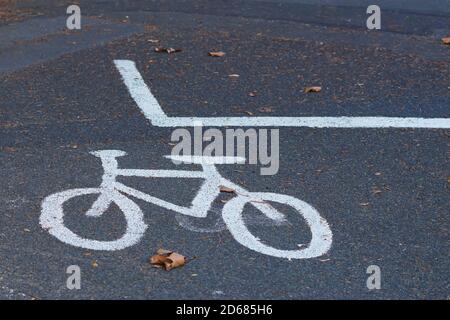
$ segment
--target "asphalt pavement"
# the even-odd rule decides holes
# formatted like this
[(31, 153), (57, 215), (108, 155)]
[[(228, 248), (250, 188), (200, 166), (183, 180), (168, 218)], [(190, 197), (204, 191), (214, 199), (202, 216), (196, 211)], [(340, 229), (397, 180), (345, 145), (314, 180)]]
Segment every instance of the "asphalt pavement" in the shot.
[[(66, 30), (66, 8), (70, 1), (16, 1), (12, 9), (1, 8), (0, 37), (0, 254), (0, 299), (449, 299), (449, 132), (448, 128), (336, 128), (280, 127), (280, 171), (274, 176), (260, 175), (260, 165), (217, 165), (221, 175), (252, 192), (266, 192), (289, 195), (312, 205), (328, 223), (333, 235), (331, 248), (324, 255), (308, 259), (285, 259), (259, 253), (238, 243), (223, 222), (222, 209), (235, 195), (222, 192), (205, 218), (186, 217), (160, 206), (133, 199), (142, 211), (147, 230), (138, 242), (124, 249), (111, 251), (86, 249), (65, 243), (41, 226), (42, 203), (48, 196), (69, 189), (98, 187), (102, 180), (102, 163), (89, 152), (99, 150), (124, 150), (128, 155), (118, 159), (121, 168), (200, 170), (198, 165), (176, 165), (164, 157), (172, 151), (171, 133), (178, 128), (153, 126), (140, 110), (114, 64), (114, 60), (132, 60), (164, 112), (171, 117), (383, 117), (450, 118), (450, 48), (439, 39), (450, 34), (450, 1), (386, 1), (379, 1), (382, 12), (381, 30), (366, 30), (366, 2), (349, 1), (188, 1), (81, 1), (82, 30)], [(312, 235), (310, 227), (295, 210), (285, 205), (275, 206), (288, 219), (278, 224), (247, 204), (242, 212), (248, 227), (262, 242), (278, 248), (298, 250), (308, 245)], [(104, 241), (118, 239), (127, 231), (124, 215), (117, 205), (110, 206), (101, 217), (85, 217), (96, 196), (92, 194), (71, 198), (64, 206), (64, 226), (83, 238)], [(190, 204), (202, 182), (197, 179), (121, 177), (120, 181), (143, 192), (181, 206)], [(176, 251), (190, 258), (185, 266), (168, 271), (151, 266), (148, 259), (160, 248)], [(81, 290), (68, 290), (66, 268), (77, 264), (81, 270)], [(381, 289), (367, 289), (368, 266), (377, 264), (381, 272)], [(157, 47), (182, 49), (174, 53), (155, 52)], [(307, 86), (322, 86), (319, 93), (304, 93)], [(223, 57), (211, 57), (208, 52), (225, 52)]]

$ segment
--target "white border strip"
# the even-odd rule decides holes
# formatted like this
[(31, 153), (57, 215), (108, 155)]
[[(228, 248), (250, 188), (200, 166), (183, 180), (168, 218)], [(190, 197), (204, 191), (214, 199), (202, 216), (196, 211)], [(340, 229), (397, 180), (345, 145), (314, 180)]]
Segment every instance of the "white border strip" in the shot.
[(202, 126), (221, 127), (229, 126), (242, 127), (299, 127), (322, 128), (419, 128), (442, 129), (450, 129), (450, 118), (415, 118), (411, 117), (407, 118), (397, 117), (335, 117), (168, 117), (164, 112), (158, 102), (149, 89), (142, 78), (133, 61), (129, 60), (113, 60), (124, 81), (132, 97), (145, 116), (153, 125), (161, 127), (190, 127), (197, 126), (201, 122)]

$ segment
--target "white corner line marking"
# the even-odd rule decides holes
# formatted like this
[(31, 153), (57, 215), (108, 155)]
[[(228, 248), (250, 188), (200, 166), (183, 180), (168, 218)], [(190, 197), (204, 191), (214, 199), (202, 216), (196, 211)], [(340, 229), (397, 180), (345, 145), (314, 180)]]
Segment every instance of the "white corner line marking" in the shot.
[(192, 127), (198, 125), (196, 122), (201, 122), (203, 126), (220, 127), (230, 126), (245, 127), (300, 127), (323, 128), (415, 128), (446, 129), (450, 129), (450, 118), (383, 117), (372, 116), (370, 117), (170, 117), (166, 115), (156, 99), (151, 92), (137, 69), (134, 61), (128, 60), (114, 60), (115, 65), (122, 77), (122, 78), (132, 97), (144, 115), (153, 125), (161, 127)]

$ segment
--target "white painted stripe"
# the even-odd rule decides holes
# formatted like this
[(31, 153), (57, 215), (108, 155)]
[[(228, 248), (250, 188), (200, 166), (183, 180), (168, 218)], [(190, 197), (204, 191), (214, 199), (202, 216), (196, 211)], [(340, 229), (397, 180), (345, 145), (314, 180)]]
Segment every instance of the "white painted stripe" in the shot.
[(218, 164), (234, 164), (245, 163), (245, 157), (217, 156), (185, 156), (169, 155), (164, 157), (172, 160), (186, 163), (203, 164), (209, 165)]
[(145, 116), (149, 119), (160, 116), (164, 117), (166, 116), (164, 112), (161, 108), (158, 102), (149, 89), (145, 83), (136, 67), (134, 62), (130, 60), (114, 60), (116, 66), (122, 76), (123, 80), (129, 91), (132, 97), (135, 101)]
[(218, 127), (236, 126), (243, 127), (299, 127), (322, 128), (421, 128), (450, 129), (450, 118), (421, 118), (381, 117), (214, 117), (166, 117), (164, 118), (153, 118), (152, 124), (163, 127), (193, 127), (195, 122), (201, 121), (203, 126)]
[(154, 97), (142, 78), (133, 61), (127, 60), (113, 60), (122, 77), (132, 97), (145, 116), (153, 125), (163, 127), (192, 127), (196, 126), (196, 122), (202, 122), (202, 126), (207, 126), (222, 127), (227, 126), (250, 127), (300, 127), (323, 128), (413, 128), (450, 129), (450, 118), (382, 117), (373, 116), (371, 117), (168, 117), (164, 112), (155, 97)]

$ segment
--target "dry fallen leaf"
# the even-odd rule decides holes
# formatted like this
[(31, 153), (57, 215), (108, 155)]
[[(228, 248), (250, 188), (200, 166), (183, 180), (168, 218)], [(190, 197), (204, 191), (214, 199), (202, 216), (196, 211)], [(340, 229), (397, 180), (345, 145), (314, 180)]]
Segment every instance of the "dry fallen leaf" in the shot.
[(158, 26), (150, 24), (145, 24), (144, 26), (144, 30), (147, 32), (152, 32), (158, 29)]
[(170, 270), (174, 268), (180, 267), (186, 264), (186, 258), (182, 255), (174, 252), (168, 256), (166, 261), (164, 262), (165, 268), (165, 270), (169, 271)]
[(161, 255), (155, 255), (150, 258), (150, 263), (156, 267), (157, 267), (161, 268), (164, 264), (167, 258), (167, 256)]
[(91, 264), (93, 268), (97, 268), (98, 266), (98, 265), (97, 261), (94, 260)]
[(162, 53), (166, 53), (171, 54), (173, 53), (180, 52), (183, 50), (178, 48), (174, 49), (176, 48), (170, 48), (158, 47), (154, 49), (155, 52)]
[(262, 107), (258, 109), (260, 110), (259, 111), (263, 113), (271, 113), (273, 111), (271, 107)]
[(208, 52), (209, 56), (216, 57), (223, 57), (225, 54), (225, 52), (219, 51), (215, 52), (210, 52), (209, 53)]
[(164, 270), (168, 271), (175, 268), (180, 267), (186, 264), (186, 257), (178, 253), (168, 250), (163, 249), (159, 249), (156, 255), (153, 255), (150, 259), (150, 263), (154, 266), (159, 268), (163, 268)]
[(156, 266), (157, 267), (162, 267), (162, 266), (167, 258), (167, 257), (173, 252), (168, 250), (162, 249), (158, 249), (155, 256), (154, 254), (150, 259), (150, 263)]
[(181, 52), (182, 50), (178, 48), (174, 49), (175, 48), (169, 48), (165, 51), (170, 54), (170, 53)]
[(323, 89), (322, 88), (321, 86), (312, 86), (310, 87), (306, 87), (304, 90), (305, 93), (315, 92), (319, 92)]
[(20, 125), (18, 124), (20, 123), (11, 121), (7, 121), (5, 122), (0, 122), (0, 128), (6, 128), (4, 129), (14, 128)]
[(251, 97), (255, 97), (257, 94), (257, 92), (255, 91), (251, 91), (253, 92), (249, 92), (248, 95)]
[(220, 186), (220, 192), (233, 193), (235, 193), (235, 190), (234, 189), (223, 186)]
[(445, 37), (441, 39), (442, 43), (446, 44), (450, 44), (450, 37)]
[(17, 151), (17, 149), (13, 147), (4, 147), (0, 150), (7, 153), (13, 153)]
[(376, 187), (375, 186), (372, 190), (373, 194), (378, 194), (382, 193), (382, 190)]

